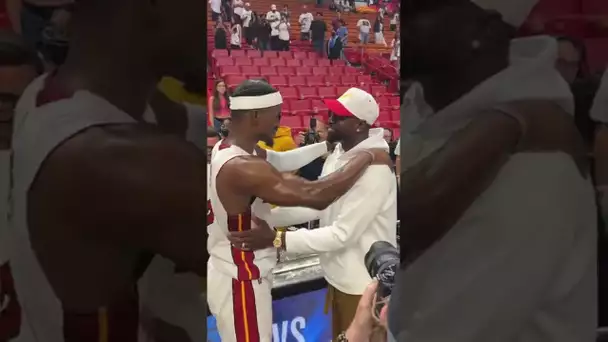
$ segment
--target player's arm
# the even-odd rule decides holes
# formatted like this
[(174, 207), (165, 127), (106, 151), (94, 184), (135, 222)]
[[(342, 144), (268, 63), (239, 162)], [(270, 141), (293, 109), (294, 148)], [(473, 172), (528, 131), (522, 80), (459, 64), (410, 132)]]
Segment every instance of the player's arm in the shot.
[(342, 199), (344, 204), (337, 218), (331, 225), (312, 230), (302, 229), (284, 234), (284, 246), (288, 252), (303, 254), (321, 253), (338, 250), (356, 241), (369, 226), (388, 199), (392, 197), (396, 201), (396, 194), (392, 191), (395, 182), (393, 173), (388, 166), (375, 165), (368, 168), (357, 182)]
[(279, 206), (304, 206), (319, 210), (325, 209), (336, 199), (344, 194), (357, 180), (373, 160), (372, 154), (366, 153), (360, 153), (340, 170), (318, 181), (303, 183), (283, 178), (281, 174), (268, 163), (257, 157), (237, 157), (227, 162), (219, 172), (217, 182), (228, 184), (236, 191), (247, 193)]
[(290, 172), (298, 170), (328, 152), (328, 144), (324, 142), (297, 148), (284, 152), (277, 152), (269, 150), (265, 150), (257, 146), (256, 147), (256, 152), (260, 157), (265, 158), (267, 162), (280, 172)]
[(59, 148), (45, 167), (52, 175), (54, 180), (62, 180), (57, 187), (64, 204), (59, 210), (66, 210), (64, 216), (83, 221), (74, 223), (83, 228), (88, 228), (87, 234), (93, 239), (132, 249), (157, 253), (173, 261), (177, 267), (190, 270), (202, 276), (206, 276), (207, 251), (205, 247), (207, 236), (205, 225), (207, 209), (206, 202), (206, 167), (205, 156), (192, 145), (173, 135), (158, 133), (154, 128), (131, 125), (89, 130), (87, 134), (74, 138)]

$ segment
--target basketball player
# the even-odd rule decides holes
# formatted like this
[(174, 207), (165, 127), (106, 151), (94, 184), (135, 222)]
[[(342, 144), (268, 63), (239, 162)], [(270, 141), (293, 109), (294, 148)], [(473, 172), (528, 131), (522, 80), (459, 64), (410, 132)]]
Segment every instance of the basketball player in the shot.
[(222, 145), (214, 155), (211, 164), (211, 176), (210, 201), (215, 221), (209, 228), (208, 248), (210, 253), (208, 284), (208, 294), (209, 308), (217, 319), (218, 330), (223, 342), (259, 341), (268, 342), (272, 341), (272, 302), (271, 293), (272, 285), (271, 272), (276, 263), (276, 249), (272, 248), (256, 251), (246, 251), (247, 245), (232, 246), (227, 237), (228, 232), (250, 230), (253, 216), (265, 219), (270, 213), (270, 203), (285, 206), (305, 206), (323, 210), (351, 187), (361, 175), (363, 170), (377, 159), (387, 158), (383, 150), (362, 150), (341, 171), (315, 182), (309, 182), (292, 175), (283, 176), (265, 160), (254, 155), (257, 141), (272, 137), (279, 122), (282, 99), (279, 92), (267, 83), (259, 80), (249, 80), (242, 83), (234, 92), (230, 103), (232, 118), (230, 141)]
[(204, 32), (198, 25), (204, 21), (205, 4), (195, 0), (89, 0), (78, 3), (73, 20), (72, 43), (66, 63), (55, 73), (33, 83), (24, 99), (36, 99), (36, 108), (26, 112), (16, 124), (13, 140), (14, 155), (12, 196), (14, 206), (10, 233), (15, 252), (11, 259), (16, 287), (24, 311), (18, 342), (65, 341), (137, 341), (138, 313), (136, 282), (154, 254), (159, 254), (185, 269), (206, 275), (207, 252), (202, 246), (207, 237), (206, 230), (200, 227), (206, 215), (205, 155), (185, 140), (144, 122), (149, 97), (161, 76), (176, 73), (204, 59)]
[(15, 292), (9, 260), (9, 251), (10, 245), (7, 232), (7, 202), (9, 197), (11, 146), (11, 139), (13, 119), (13, 111), (19, 97), (28, 84), (35, 78), (41, 68), (41, 63), (34, 51), (30, 49), (20, 37), (15, 34), (4, 32), (0, 34), (0, 202), (0, 341), (6, 341), (17, 336), (20, 327), (21, 313), (21, 308)]

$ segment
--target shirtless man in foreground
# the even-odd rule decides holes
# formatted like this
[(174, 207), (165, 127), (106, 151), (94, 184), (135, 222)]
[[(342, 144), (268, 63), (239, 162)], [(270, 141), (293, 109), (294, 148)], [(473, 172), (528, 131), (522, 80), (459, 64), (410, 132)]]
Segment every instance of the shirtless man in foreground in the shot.
[(231, 98), (232, 123), (229, 141), (225, 140), (214, 154), (210, 165), (210, 202), (215, 221), (209, 228), (208, 250), (210, 254), (208, 284), (208, 294), (209, 308), (216, 318), (218, 330), (223, 342), (272, 342), (272, 270), (276, 264), (276, 249), (270, 248), (253, 252), (245, 245), (233, 246), (227, 238), (228, 232), (252, 230), (252, 220), (256, 217), (268, 221), (271, 207), (269, 203), (284, 206), (304, 206), (322, 210), (350, 189), (366, 168), (373, 163), (386, 163), (387, 155), (383, 150), (363, 150), (338, 172), (314, 182), (310, 182), (290, 174), (281, 174), (268, 162), (256, 153), (256, 143), (272, 136), (279, 123), (282, 100), (280, 93), (266, 82), (258, 80), (248, 80), (239, 85)]

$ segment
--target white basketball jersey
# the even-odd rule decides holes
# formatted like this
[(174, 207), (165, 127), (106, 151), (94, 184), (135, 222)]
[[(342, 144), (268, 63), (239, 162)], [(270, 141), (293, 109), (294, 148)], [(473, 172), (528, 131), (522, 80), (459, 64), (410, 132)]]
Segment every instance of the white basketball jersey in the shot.
[(54, 293), (31, 247), (27, 222), (27, 198), (28, 192), (42, 164), (55, 148), (76, 134), (88, 128), (99, 125), (135, 123), (134, 119), (105, 100), (87, 91), (78, 91), (72, 97), (36, 107), (36, 96), (43, 87), (45, 75), (31, 83), (24, 93), (16, 111), (13, 138), (13, 149), (14, 153), (12, 172), (13, 183), (11, 191), (12, 213), (9, 224), (11, 247), (10, 259), (17, 292), (22, 308), (21, 334), (11, 342), (64, 342), (63, 323), (63, 314), (60, 302)]
[(217, 176), (224, 164), (236, 157), (251, 155), (236, 145), (230, 145), (222, 141), (213, 149), (210, 170), (210, 179), (209, 196), (213, 213), (215, 220), (208, 228), (209, 235), (208, 240), (208, 249), (210, 256), (209, 263), (213, 269), (239, 280), (252, 280), (266, 277), (276, 265), (277, 254), (276, 249), (272, 248), (256, 251), (244, 251), (232, 246), (227, 237), (230, 231), (243, 231), (251, 229), (251, 220), (253, 215), (267, 221), (270, 215), (271, 206), (258, 198), (254, 199), (247, 211), (237, 215), (229, 215), (223, 206), (217, 193), (216, 182)]

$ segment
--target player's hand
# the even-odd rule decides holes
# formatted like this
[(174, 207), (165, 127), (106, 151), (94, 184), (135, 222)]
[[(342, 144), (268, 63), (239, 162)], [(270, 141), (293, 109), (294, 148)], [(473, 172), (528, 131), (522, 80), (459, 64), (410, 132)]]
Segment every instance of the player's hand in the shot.
[(300, 131), (294, 138), (296, 145), (301, 146), (305, 143), (305, 138), (306, 132), (304, 131)]
[(232, 232), (227, 236), (232, 245), (240, 249), (249, 251), (250, 250), (254, 251), (273, 247), (273, 242), (275, 238), (276, 234), (275, 230), (270, 227), (266, 222), (256, 217), (252, 217), (252, 229), (246, 231), (236, 232)]

